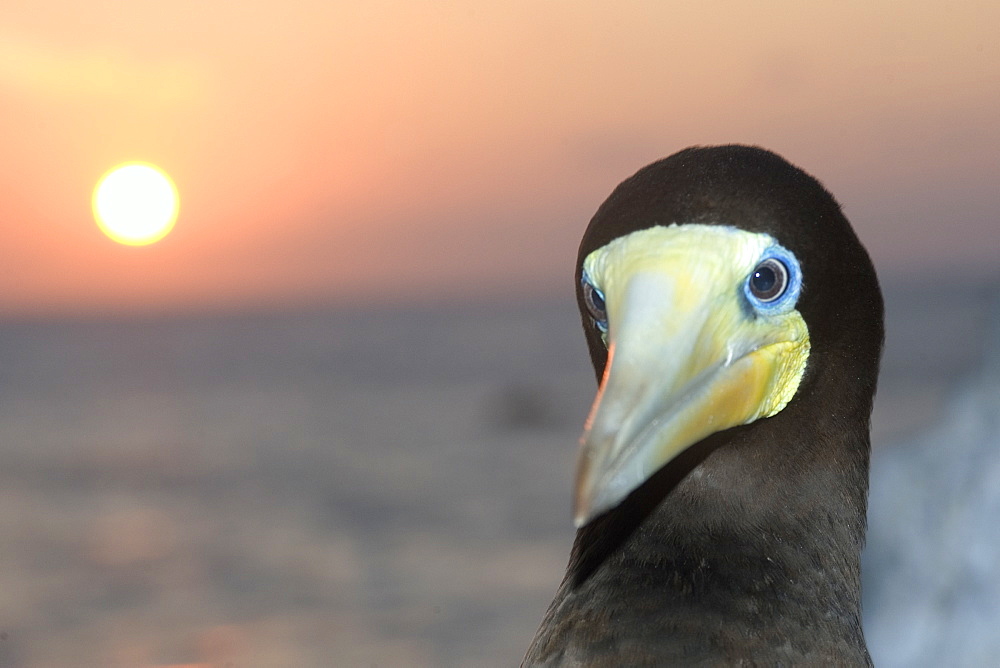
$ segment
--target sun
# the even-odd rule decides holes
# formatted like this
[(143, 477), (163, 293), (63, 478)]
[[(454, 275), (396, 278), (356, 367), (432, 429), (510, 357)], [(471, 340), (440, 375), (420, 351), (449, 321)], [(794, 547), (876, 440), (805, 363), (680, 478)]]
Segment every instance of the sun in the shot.
[(155, 165), (142, 162), (129, 162), (117, 166), (107, 172), (98, 182), (93, 192), (92, 205), (95, 220), (102, 231), (111, 239), (122, 244), (137, 246), (155, 243), (168, 234), (174, 226), (178, 212), (178, 195), (176, 187), (168, 175)]

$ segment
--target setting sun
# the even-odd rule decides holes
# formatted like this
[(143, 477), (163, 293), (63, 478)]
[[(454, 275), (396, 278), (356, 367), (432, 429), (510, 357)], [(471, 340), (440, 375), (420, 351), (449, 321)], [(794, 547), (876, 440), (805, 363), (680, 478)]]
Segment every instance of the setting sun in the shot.
[(157, 167), (148, 163), (132, 162), (115, 167), (103, 176), (95, 187), (92, 204), (95, 220), (102, 231), (110, 238), (119, 243), (129, 245), (146, 245), (161, 240), (173, 228), (178, 212), (178, 196), (176, 188), (169, 176)]

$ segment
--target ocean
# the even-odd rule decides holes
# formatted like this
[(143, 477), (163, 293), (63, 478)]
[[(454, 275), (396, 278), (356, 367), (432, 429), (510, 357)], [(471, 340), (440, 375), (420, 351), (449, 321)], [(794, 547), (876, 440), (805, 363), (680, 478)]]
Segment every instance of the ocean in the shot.
[[(245, 666), (509, 666), (518, 664), (562, 575), (571, 545), (570, 495), (576, 442), (596, 386), (570, 294), (561, 299), (369, 308), (351, 307), (259, 313), (77, 319), (7, 319), (0, 327), (0, 666), (160, 666), (194, 664)], [(873, 425), (874, 449), (869, 544), (865, 559), (865, 625), (877, 666), (1000, 665), (1000, 372), (1000, 290), (991, 282), (887, 284), (888, 336)]]

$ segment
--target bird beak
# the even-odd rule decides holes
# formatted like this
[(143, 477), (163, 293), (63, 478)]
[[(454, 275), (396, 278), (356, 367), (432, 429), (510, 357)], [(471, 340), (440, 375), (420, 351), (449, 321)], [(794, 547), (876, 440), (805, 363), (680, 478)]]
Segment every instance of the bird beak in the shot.
[(582, 436), (575, 488), (574, 521), (578, 528), (615, 506), (679, 453), (715, 432), (777, 414), (795, 394), (809, 354), (809, 338), (805, 322), (795, 309), (771, 317), (755, 312), (746, 301), (741, 288), (770, 237), (729, 228), (695, 225), (651, 228), (620, 238), (589, 255), (583, 267), (589, 276), (600, 278), (608, 313), (608, 361)]

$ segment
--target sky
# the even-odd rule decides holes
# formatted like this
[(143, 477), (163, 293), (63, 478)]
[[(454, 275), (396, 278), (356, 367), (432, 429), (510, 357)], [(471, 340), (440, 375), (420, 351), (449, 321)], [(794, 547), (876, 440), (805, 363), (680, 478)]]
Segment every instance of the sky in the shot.
[[(820, 179), (842, 203), (884, 278), (1000, 274), (1000, 186), (1000, 4), (993, 2), (726, 2), (591, 2), (378, 0), (363, 3), (241, 0), (150, 2), (5, 0), (0, 41), (0, 315), (134, 312), (343, 303), (383, 303), (571, 293), (576, 246), (588, 219), (616, 184), (653, 160), (694, 144), (749, 143), (771, 148)], [(176, 226), (165, 239), (148, 247), (124, 247), (103, 236), (91, 217), (90, 196), (99, 177), (115, 164), (134, 159), (156, 163), (173, 177), (182, 201)]]

